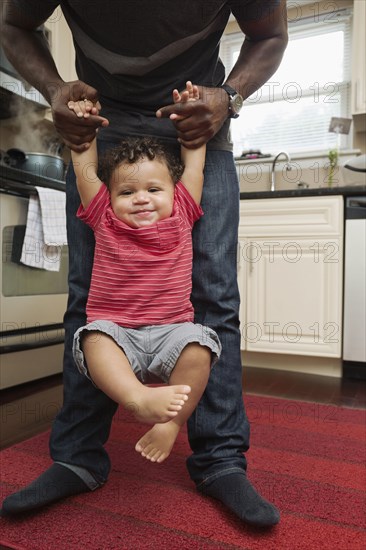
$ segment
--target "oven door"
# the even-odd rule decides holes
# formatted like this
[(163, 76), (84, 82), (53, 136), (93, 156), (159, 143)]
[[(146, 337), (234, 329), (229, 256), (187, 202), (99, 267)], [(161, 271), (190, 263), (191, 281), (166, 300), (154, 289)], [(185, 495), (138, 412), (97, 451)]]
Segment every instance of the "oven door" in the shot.
[(64, 338), (63, 317), (67, 301), (68, 247), (62, 247), (60, 272), (52, 272), (25, 266), (17, 260), (21, 243), (20, 235), (24, 234), (28, 207), (29, 194), (35, 188), (29, 187), (29, 192), (22, 195), (17, 193), (1, 192), (0, 197), (1, 234), (0, 238), (1, 256), (2, 260), (0, 272), (1, 306), (0, 361), (0, 389), (9, 387), (57, 373), (62, 371), (63, 342)]

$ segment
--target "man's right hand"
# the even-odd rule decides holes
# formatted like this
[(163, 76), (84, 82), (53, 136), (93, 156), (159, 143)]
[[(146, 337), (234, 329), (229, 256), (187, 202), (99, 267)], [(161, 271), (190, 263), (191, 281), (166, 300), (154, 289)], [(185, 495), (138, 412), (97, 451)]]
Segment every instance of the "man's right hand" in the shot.
[[(78, 81), (57, 83), (48, 86), (47, 90), (50, 101), (53, 119), (56, 130), (61, 136), (66, 145), (76, 152), (81, 152), (87, 149), (94, 138), (99, 128), (108, 126), (109, 120), (99, 115), (100, 106), (97, 90), (81, 81), (77, 80)], [(86, 98), (91, 101), (95, 106), (87, 118), (83, 118), (76, 116), (74, 112), (69, 109), (68, 104), (69, 101), (79, 101)]]

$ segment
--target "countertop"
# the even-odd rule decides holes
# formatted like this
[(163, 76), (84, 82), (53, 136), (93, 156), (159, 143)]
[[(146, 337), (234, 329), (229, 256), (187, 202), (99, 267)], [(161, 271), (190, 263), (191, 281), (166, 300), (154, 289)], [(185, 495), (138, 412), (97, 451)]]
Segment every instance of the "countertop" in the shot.
[(336, 195), (340, 195), (348, 197), (353, 196), (361, 196), (366, 195), (366, 185), (353, 185), (355, 186), (334, 187), (330, 188), (326, 187), (316, 188), (301, 188), (271, 191), (262, 191), (240, 192), (240, 200), (278, 198), (319, 196)]

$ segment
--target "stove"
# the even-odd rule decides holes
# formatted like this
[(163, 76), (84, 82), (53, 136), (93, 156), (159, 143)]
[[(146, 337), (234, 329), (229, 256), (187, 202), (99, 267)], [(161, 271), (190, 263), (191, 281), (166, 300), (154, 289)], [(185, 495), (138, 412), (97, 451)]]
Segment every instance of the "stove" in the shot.
[(0, 389), (6, 388), (53, 375), (62, 371), (63, 345), (64, 340), (63, 317), (66, 308), (68, 291), (68, 246), (60, 247), (61, 266), (58, 272), (30, 267), (20, 262), (19, 248), (23, 246), (18, 237), (24, 235), (27, 217), (29, 199), (31, 195), (37, 195), (37, 187), (44, 187), (63, 192), (67, 189), (65, 182), (25, 171), (9, 164), (6, 160), (6, 156), (1, 155), (0, 162), (0, 256), (2, 260), (0, 267), (0, 306), (1, 310), (0, 339), (1, 368), (0, 381)]
[(0, 160), (0, 192), (19, 194), (24, 196), (28, 196), (31, 194), (36, 194), (36, 186), (49, 188), (60, 191), (66, 191), (66, 186), (65, 181), (53, 179), (51, 178), (25, 171), (10, 165), (2, 157)]

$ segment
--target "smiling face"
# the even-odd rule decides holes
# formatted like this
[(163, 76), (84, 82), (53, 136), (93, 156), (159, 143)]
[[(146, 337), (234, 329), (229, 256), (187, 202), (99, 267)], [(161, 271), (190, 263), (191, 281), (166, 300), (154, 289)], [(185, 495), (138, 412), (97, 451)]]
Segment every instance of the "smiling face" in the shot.
[(149, 160), (144, 158), (133, 164), (122, 162), (114, 171), (110, 183), (110, 191), (112, 208), (117, 218), (133, 228), (146, 227), (155, 224), (160, 220), (170, 217), (173, 209), (174, 195), (174, 183), (166, 165), (158, 160)]

